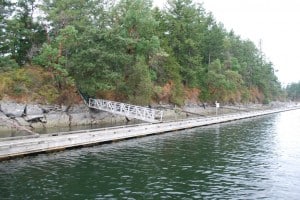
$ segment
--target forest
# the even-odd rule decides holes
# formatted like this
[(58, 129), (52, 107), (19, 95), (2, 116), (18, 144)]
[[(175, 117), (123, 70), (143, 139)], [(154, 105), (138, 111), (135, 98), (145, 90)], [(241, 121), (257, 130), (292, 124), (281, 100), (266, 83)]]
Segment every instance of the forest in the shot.
[(152, 103), (167, 103), (179, 105), (183, 105), (188, 98), (194, 96), (201, 102), (245, 103), (250, 102), (267, 103), (271, 101), (284, 98), (285, 94), (275, 74), (272, 62), (268, 60), (263, 52), (250, 40), (244, 39), (232, 30), (226, 30), (221, 22), (217, 22), (212, 13), (206, 11), (202, 4), (195, 3), (191, 0), (168, 0), (163, 8), (154, 7), (152, 0), (14, 0), (1, 0), (0, 17), (0, 98), (14, 98), (25, 101), (32, 101), (52, 103), (69, 103), (74, 102), (79, 91), (84, 97), (94, 97), (133, 103), (140, 105), (148, 105)]
[(292, 83), (288, 85), (287, 85), (286, 89), (287, 95), (289, 100), (296, 101), (300, 101), (300, 82), (296, 83)]

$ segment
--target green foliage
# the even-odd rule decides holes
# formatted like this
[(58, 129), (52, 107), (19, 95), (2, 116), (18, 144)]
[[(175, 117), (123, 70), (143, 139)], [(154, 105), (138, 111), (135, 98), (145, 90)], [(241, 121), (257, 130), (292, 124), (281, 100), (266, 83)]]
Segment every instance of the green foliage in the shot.
[(200, 50), (203, 56), (203, 62), (208, 65), (212, 63), (210, 62), (217, 59), (222, 59), (223, 57), (225, 45), (224, 43), (225, 37), (225, 31), (222, 24), (217, 24), (211, 14), (209, 14), (205, 19), (204, 23), (206, 28), (203, 31), (204, 39), (202, 44), (201, 45), (202, 48), (198, 50)]
[(151, 101), (152, 94), (152, 90), (153, 86), (151, 82), (151, 78), (149, 69), (145, 62), (145, 58), (143, 57), (137, 57), (137, 61), (135, 65), (131, 68), (130, 75), (127, 81), (128, 90), (127, 93), (129, 97), (129, 101), (136, 104), (141, 105), (149, 105)]
[(35, 58), (34, 59), (34, 63), (45, 67), (50, 69), (50, 71), (56, 71), (63, 76), (68, 76), (67, 65), (66, 65), (68, 57), (66, 54), (76, 43), (76, 38), (77, 30), (72, 26), (67, 26), (63, 29), (61, 29), (59, 34), (51, 45), (47, 44), (44, 44), (41, 50), (41, 53)]
[[(58, 88), (54, 79), (54, 75), (40, 67), (36, 66), (37, 67), (28, 67), (19, 69), (15, 69), (7, 72), (0, 73), (0, 98), (4, 98), (4, 97), (27, 102), (32, 101), (42, 103), (69, 103), (71, 102), (62, 101), (60, 102), (58, 101), (61, 97), (64, 91), (68, 91), (70, 97), (74, 89), (72, 85), (67, 85), (65, 90)], [(72, 101), (76, 101), (75, 97)]]
[(296, 83), (293, 83), (289, 84), (286, 88), (286, 93), (287, 91), (288, 98), (294, 101), (299, 101), (300, 99), (300, 82)]
[(0, 55), (9, 56), (22, 66), (31, 61), (32, 57), (38, 53), (39, 48), (46, 39), (46, 33), (44, 27), (35, 20), (34, 21), (33, 17), (36, 7), (37, 2), (34, 0), (29, 0), (27, 1), (23, 0), (19, 0), (15, 3), (7, 4), (8, 8), (14, 10), (11, 12), (9, 18), (8, 16), (4, 19), (4, 23), (1, 35), (2, 43), (1, 41)]
[(47, 84), (45, 85), (44, 85), (38, 90), (36, 95), (35, 98), (39, 98), (49, 103), (57, 103), (57, 99), (58, 99), (60, 94), (58, 89), (55, 86)]
[(13, 60), (8, 57), (0, 57), (0, 73), (3, 72), (10, 71), (10, 70), (18, 68), (18, 64), (14, 61), (16, 60)]
[(201, 43), (203, 40), (203, 24), (200, 22), (204, 19), (204, 14), (201, 7), (197, 6), (190, 0), (173, 0), (168, 2), (169, 4), (169, 9), (163, 15), (164, 17), (162, 18), (165, 29), (162, 35), (163, 39), (167, 41), (166, 45), (172, 49), (168, 52), (173, 53), (180, 67), (180, 74), (185, 85), (193, 87), (197, 86), (197, 74), (201, 69), (202, 56), (199, 50), (201, 49)]
[[(180, 73), (180, 66), (176, 60), (173, 55), (168, 54), (164, 52), (162, 52), (152, 56), (152, 57), (149, 64), (151, 68), (150, 72), (155, 73), (156, 80), (155, 78), (154, 84), (162, 86), (165, 86), (169, 84), (171, 85), (171, 92), (169, 98), (169, 102), (178, 105), (183, 105), (184, 101), (184, 90)], [(160, 93), (157, 89), (154, 93), (158, 94)], [(157, 88), (162, 88), (160, 87), (154, 87)]]
[(43, 20), (50, 24), (52, 28), (50, 35), (56, 36), (60, 29), (64, 29), (65, 27), (70, 25), (75, 26), (76, 30), (83, 31), (87, 28), (84, 26), (89, 24), (91, 20), (95, 20), (99, 18), (103, 13), (98, 10), (103, 11), (103, 7), (106, 6), (106, 0), (96, 0), (98, 1), (90, 0), (49, 0), (43, 0), (41, 5), (39, 7), (46, 15), (43, 16)]
[(56, 48), (54, 48), (50, 45), (45, 43), (42, 48), (40, 54), (38, 56), (34, 58), (33, 62), (38, 65), (40, 65), (46, 68), (55, 68), (56, 63), (61, 61), (57, 59), (59, 50)]
[(12, 12), (12, 2), (7, 0), (2, 0), (0, 4), (1, 7), (0, 8), (1, 9), (0, 16), (0, 56), (5, 56), (5, 54), (9, 52), (9, 49), (7, 43), (8, 43), (6, 40), (8, 36), (7, 33), (8, 25), (8, 21), (7, 19), (11, 16)]
[(35, 64), (40, 65), (46, 68), (55, 75), (54, 79), (60, 89), (70, 84), (73, 84), (73, 78), (69, 76), (68, 67), (67, 65), (68, 57), (65, 53), (72, 49), (76, 41), (77, 30), (72, 26), (66, 26), (65, 28), (61, 29), (59, 34), (51, 45), (47, 44), (44, 44), (39, 55), (34, 58), (33, 61)]
[[(181, 105), (185, 102), (185, 91), (194, 88), (200, 92), (199, 100), (204, 101), (215, 101), (234, 102), (256, 100), (267, 102), (282, 96), (281, 86), (274, 72), (273, 66), (251, 41), (242, 39), (232, 31), (226, 31), (221, 23), (216, 22), (212, 14), (205, 11), (201, 4), (196, 4), (191, 0), (171, 0), (167, 1), (166, 9), (152, 8), (152, 0), (127, 0), (113, 1), (101, 0), (97, 1), (91, 0), (41, 0), (19, 0), (17, 1), (3, 1), (3, 8), (0, 14), (0, 56), (1, 90), (10, 93), (4, 88), (10, 88), (12, 95), (21, 96), (34, 90), (34, 96), (43, 97), (47, 101), (52, 102), (67, 98), (66, 89), (76, 84), (80, 91), (90, 96), (108, 97), (134, 103), (147, 105), (158, 96), (164, 96), (162, 92), (168, 93), (167, 98), (169, 103)], [(48, 84), (40, 80), (34, 80), (42, 85), (42, 90), (28, 87), (33, 81), (34, 77), (28, 77), (17, 70), (17, 64), (23, 68), (32, 62), (44, 68), (43, 72), (48, 75), (39, 75), (54, 84)], [(289, 86), (290, 98), (296, 98), (294, 86)]]
[(17, 69), (2, 73), (0, 75), (0, 93), (14, 96), (19, 97), (29, 94), (32, 90), (29, 89), (33, 87), (34, 87), (36, 83), (32, 81), (32, 74), (26, 73), (28, 72), (24, 69)]

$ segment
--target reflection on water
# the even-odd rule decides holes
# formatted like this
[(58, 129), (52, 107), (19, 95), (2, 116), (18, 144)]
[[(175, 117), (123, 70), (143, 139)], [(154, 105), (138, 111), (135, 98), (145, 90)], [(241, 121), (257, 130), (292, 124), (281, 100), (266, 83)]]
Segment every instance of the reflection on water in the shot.
[(141, 123), (141, 121), (136, 120), (132, 120), (128, 122), (115, 122), (102, 124), (84, 125), (72, 126), (58, 127), (44, 128), (40, 128), (33, 130), (37, 133), (42, 134), (54, 133), (63, 132), (74, 131), (83, 130), (94, 129), (110, 127), (120, 126), (136, 124)]
[[(33, 129), (32, 131), (36, 133), (42, 134), (46, 134), (62, 132), (75, 131), (81, 130), (94, 129), (110, 127), (121, 126), (128, 125), (144, 123), (140, 121), (134, 119), (127, 122), (115, 122), (99, 124), (87, 125), (70, 126), (54, 127), (42, 128), (44, 127)], [(1, 130), (0, 128), (0, 138), (12, 137), (25, 136), (29, 135), (29, 133), (25, 131), (15, 130), (17, 129), (5, 130)]]
[(8, 161), (0, 163), (0, 199), (300, 199), (300, 123), (300, 111), (291, 111), (285, 113), (246, 120), (171, 133), (126, 141), (105, 145), (67, 151), (58, 153), (41, 155)]

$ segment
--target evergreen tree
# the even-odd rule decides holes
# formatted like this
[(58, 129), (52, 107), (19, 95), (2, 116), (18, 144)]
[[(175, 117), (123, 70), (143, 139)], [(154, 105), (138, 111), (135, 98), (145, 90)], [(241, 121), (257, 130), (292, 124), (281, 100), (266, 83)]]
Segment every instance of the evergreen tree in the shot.
[[(57, 87), (63, 87), (66, 83), (74, 80), (78, 88), (88, 95), (148, 105), (154, 97), (166, 86), (170, 89), (168, 101), (179, 105), (184, 104), (184, 89), (196, 88), (200, 93), (199, 100), (232, 102), (253, 99), (258, 99), (268, 101), (282, 95), (281, 86), (274, 72), (273, 65), (265, 57), (252, 41), (242, 39), (232, 31), (226, 31), (221, 23), (217, 23), (211, 13), (206, 13), (201, 4), (196, 4), (191, 0), (169, 0), (164, 9), (152, 8), (152, 0), (121, 0), (117, 1), (99, 0), (63, 0), (19, 0), (15, 3), (5, 0), (1, 2), (0, 45), (0, 71), (6, 71), (15, 66), (14, 60), (21, 66), (31, 62), (33, 56), (34, 62), (48, 69), (55, 76)], [(264, 97), (256, 98), (253, 91)]]
[(23, 65), (31, 61), (32, 57), (37, 54), (44, 41), (46, 40), (46, 36), (44, 28), (36, 21), (34, 19), (34, 14), (37, 5), (35, 0), (19, 0), (14, 7), (14, 11), (10, 19), (6, 21), (7, 25), (5, 30), (6, 38), (6, 44), (4, 45), (7, 51), (11, 58), (16, 60), (19, 65)]
[(175, 57), (180, 66), (180, 73), (184, 84), (193, 87), (197, 86), (197, 73), (201, 72), (202, 64), (201, 66), (202, 56), (200, 52), (201, 47), (201, 43), (203, 39), (203, 28), (202, 21), (204, 16), (202, 7), (194, 4), (191, 0), (168, 0), (168, 9), (166, 10), (165, 19), (166, 29), (164, 33), (166, 35), (163, 39), (168, 41), (168, 45), (171, 47), (172, 53)]
[(287, 95), (289, 99), (295, 101), (299, 101), (300, 99), (300, 82), (296, 83), (292, 83), (288, 85), (287, 85), (286, 89)]
[[(138, 97), (138, 93), (140, 92), (142, 96), (149, 91), (152, 91), (152, 84), (148, 84), (149, 81), (147, 77), (151, 77), (151, 70), (150, 59), (160, 52), (160, 44), (158, 36), (155, 33), (158, 23), (153, 16), (151, 8), (152, 4), (150, 0), (139, 0), (133, 1), (125, 0), (121, 0), (114, 8), (112, 11), (112, 18), (114, 19), (111, 32), (112, 32), (114, 40), (116, 40), (119, 45), (119, 50), (120, 58), (126, 58), (120, 63), (119, 70), (123, 76), (123, 82), (118, 86), (117, 90), (130, 98), (134, 94)], [(131, 77), (135, 75), (140, 74), (141, 70), (144, 74), (145, 80)], [(141, 91), (136, 91), (136, 86), (142, 85), (144, 81), (147, 82), (141, 90)], [(149, 98), (144, 98), (144, 104), (149, 102)], [(139, 103), (143, 103), (140, 99)], [(148, 66), (146, 71), (145, 66)], [(138, 84), (137, 81), (141, 81)]]

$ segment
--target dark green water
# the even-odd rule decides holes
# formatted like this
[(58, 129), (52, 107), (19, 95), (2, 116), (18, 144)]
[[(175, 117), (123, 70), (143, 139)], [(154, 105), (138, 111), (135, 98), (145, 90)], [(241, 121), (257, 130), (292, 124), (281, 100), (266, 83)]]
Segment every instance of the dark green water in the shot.
[(300, 199), (300, 111), (291, 111), (278, 114), (246, 120), (154, 136), (98, 146), (61, 152), (52, 154), (46, 154), (3, 162), (0, 163), (0, 199), (154, 199)]

